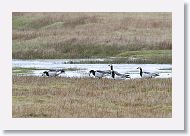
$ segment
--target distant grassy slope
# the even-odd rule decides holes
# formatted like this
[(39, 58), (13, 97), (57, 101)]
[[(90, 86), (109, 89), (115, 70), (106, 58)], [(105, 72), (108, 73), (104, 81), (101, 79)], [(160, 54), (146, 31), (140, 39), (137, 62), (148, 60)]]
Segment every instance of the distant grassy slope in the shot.
[[(68, 58), (81, 58), (104, 57), (108, 57), (125, 56), (125, 53), (129, 51), (139, 51), (143, 50), (144, 52), (147, 50), (172, 50), (172, 24), (171, 13), (13, 13), (13, 25), (12, 23), (13, 31), (13, 58), (22, 59), (39, 59)], [(171, 53), (169, 58), (165, 51), (166, 57), (171, 60)]]

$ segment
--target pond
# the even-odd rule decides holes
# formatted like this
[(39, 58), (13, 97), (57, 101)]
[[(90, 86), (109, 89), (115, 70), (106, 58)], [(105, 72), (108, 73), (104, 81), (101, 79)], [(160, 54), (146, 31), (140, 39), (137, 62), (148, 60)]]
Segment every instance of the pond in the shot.
[[(88, 61), (87, 60), (87, 59), (55, 59), (47, 60), (49, 59), (35, 60), (23, 60), (13, 59), (12, 63), (13, 73), (16, 73), (16, 75), (25, 76), (42, 76), (42, 74), (45, 70), (52, 69), (65, 69), (65, 73), (64, 73), (59, 76), (63, 77), (78, 78), (85, 77), (89, 77), (89, 71), (92, 70), (110, 70), (109, 64), (76, 64), (72, 62)], [(172, 76), (172, 65), (170, 64), (112, 64), (115, 71), (117, 71), (122, 74), (127, 73), (129, 74), (131, 78), (140, 78), (139, 69), (138, 71), (137, 67), (142, 67), (143, 71), (146, 71), (159, 73), (160, 76), (156, 77), (159, 78), (171, 78)], [(30, 72), (29, 72), (25, 70), (19, 72), (15, 72), (20, 68), (26, 69), (30, 69)], [(88, 59), (90, 61), (104, 61), (104, 59)]]

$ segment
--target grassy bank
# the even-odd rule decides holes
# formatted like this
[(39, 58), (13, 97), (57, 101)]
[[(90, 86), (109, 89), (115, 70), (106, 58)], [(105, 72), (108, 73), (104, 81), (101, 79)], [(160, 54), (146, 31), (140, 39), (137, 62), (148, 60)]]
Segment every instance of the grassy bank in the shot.
[[(37, 68), (33, 67), (29, 68), (19, 67), (16, 67), (12, 68), (12, 74), (16, 76), (16, 75), (20, 75), (33, 74), (34, 71), (37, 70), (48, 70), (50, 69), (41, 68)], [(65, 71), (74, 71), (81, 70), (83, 69), (73, 68), (64, 68)]]
[[(164, 52), (164, 50), (172, 50), (172, 26), (171, 13), (13, 13), (13, 50), (12, 55), (14, 59), (54, 59), (77, 58), (102, 58), (109, 57), (126, 56), (127, 51), (127, 57), (133, 57), (135, 51), (149, 52), (150, 51), (157, 52), (157, 50)], [(170, 55), (164, 54), (167, 58), (165, 63), (171, 63), (171, 52)], [(161, 61), (164, 56), (159, 54), (155, 57)], [(150, 54), (148, 59), (153, 57), (152, 63), (154, 63), (154, 53), (152, 57)], [(146, 57), (146, 53), (141, 56)]]
[(13, 117), (24, 117), (29, 117), (33, 118), (38, 117), (42, 118), (47, 117), (53, 118), (70, 117), (91, 117), (102, 118), (106, 117), (108, 118), (112, 117), (127, 118), (129, 117), (134, 118), (148, 117), (153, 118), (168, 117), (172, 117), (172, 83), (171, 79), (149, 79), (129, 80), (125, 81), (119, 80), (120, 81), (115, 80), (103, 79), (94, 79), (84, 78), (80, 79), (60, 78), (53, 78), (31, 77), (25, 77), (13, 76)]

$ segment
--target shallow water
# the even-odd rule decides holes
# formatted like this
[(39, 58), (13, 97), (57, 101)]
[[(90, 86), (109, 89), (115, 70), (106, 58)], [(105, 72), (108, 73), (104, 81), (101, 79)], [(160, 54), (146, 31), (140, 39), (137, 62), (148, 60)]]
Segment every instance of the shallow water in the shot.
[[(27, 76), (41, 76), (43, 72), (44, 71), (48, 69), (66, 69), (73, 68), (78, 70), (74, 70), (70, 71), (68, 70), (64, 73), (59, 76), (66, 77), (75, 77), (79, 78), (84, 77), (88, 77), (89, 75), (89, 71), (92, 70), (110, 70), (110, 66), (109, 68), (108, 64), (70, 64), (67, 62), (75, 62), (86, 61), (87, 59), (77, 59), (73, 60), (69, 59), (61, 59), (57, 60), (53, 59), (55, 60), (13, 60), (12, 62), (12, 66), (13, 68), (18, 67), (26, 68), (30, 68), (41, 69), (39, 70), (35, 70), (31, 71), (34, 73), (30, 74), (26, 73), (22, 73), (22, 75)], [(130, 74), (130, 77), (133, 78), (140, 78), (139, 69), (138, 71), (137, 67), (142, 67), (143, 69), (143, 71), (155, 72), (159, 73), (160, 76), (156, 78), (171, 78), (172, 76), (172, 65), (170, 64), (113, 64), (113, 67), (115, 71), (119, 71), (118, 72), (123, 74), (126, 73)], [(106, 59), (88, 59), (90, 61), (103, 61)]]

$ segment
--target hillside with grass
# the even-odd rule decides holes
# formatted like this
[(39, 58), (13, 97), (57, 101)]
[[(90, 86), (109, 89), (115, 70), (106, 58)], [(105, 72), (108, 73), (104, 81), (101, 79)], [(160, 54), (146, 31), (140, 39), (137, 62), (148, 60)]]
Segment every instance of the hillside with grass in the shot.
[[(145, 63), (172, 63), (172, 14), (170, 13), (120, 13), (22, 13), (18, 13), (14, 12), (12, 18), (12, 30), (13, 28), (12, 37), (13, 42), (12, 49), (12, 55), (13, 59), (62, 59), (85, 58), (103, 58), (114, 57), (125, 58), (126, 62), (130, 60), (141, 60)], [(138, 61), (134, 63), (142, 63)], [(135, 61), (131, 61), (132, 64)]]

